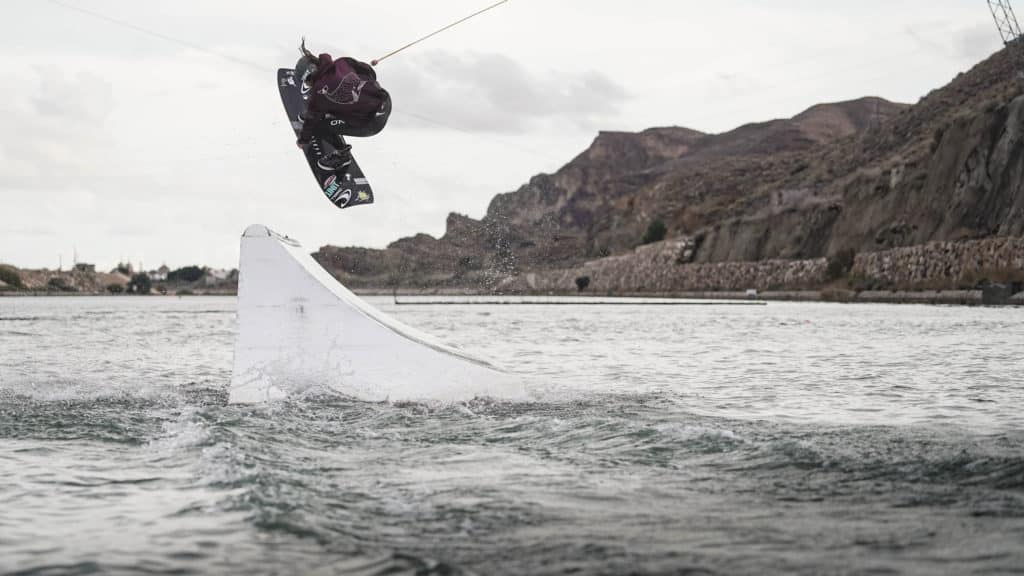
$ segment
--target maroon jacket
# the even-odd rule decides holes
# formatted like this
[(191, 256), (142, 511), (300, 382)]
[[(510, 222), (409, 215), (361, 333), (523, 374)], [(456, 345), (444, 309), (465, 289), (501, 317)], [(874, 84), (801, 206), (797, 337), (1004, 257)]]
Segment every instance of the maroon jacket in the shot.
[(377, 82), (375, 70), (369, 65), (351, 58), (340, 58), (335, 61), (329, 54), (320, 54), (318, 58), (318, 72), (314, 79), (302, 133), (300, 140), (308, 140), (318, 123), (328, 114), (342, 121), (355, 132), (368, 130), (375, 122), (379, 122), (378, 115), (384, 112), (390, 112), (390, 96)]

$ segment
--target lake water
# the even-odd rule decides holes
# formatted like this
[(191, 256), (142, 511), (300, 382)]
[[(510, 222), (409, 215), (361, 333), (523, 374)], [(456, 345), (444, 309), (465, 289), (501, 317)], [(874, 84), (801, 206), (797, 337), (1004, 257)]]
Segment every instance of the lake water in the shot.
[(388, 313), (525, 376), (533, 400), (518, 404), (482, 400), (448, 405), (362, 403), (324, 394), (259, 407), (227, 406), (236, 302), (230, 298), (14, 298), (0, 299), (0, 573), (505, 574), (765, 574), (992, 574), (1024, 571), (1024, 309), (774, 303), (765, 307), (398, 306), (383, 298), (370, 300)]

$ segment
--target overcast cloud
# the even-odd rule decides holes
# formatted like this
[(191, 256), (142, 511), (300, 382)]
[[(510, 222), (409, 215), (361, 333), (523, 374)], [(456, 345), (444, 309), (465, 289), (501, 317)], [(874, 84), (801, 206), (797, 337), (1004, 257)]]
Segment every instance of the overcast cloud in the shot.
[(531, 70), (507, 56), (496, 53), (461, 55), (432, 51), (422, 55), (414, 54), (396, 62), (394, 69), (388, 70), (389, 90), (398, 95), (410, 95), (408, 105), (417, 115), (434, 119), (470, 131), (524, 133), (543, 124), (569, 129), (609, 122), (618, 115), (628, 97), (627, 90), (605, 74), (595, 70), (581, 72), (549, 69)]
[(981, 0), (917, 0), (828, 3), (806, 0), (692, 2), (573, 0), (517, 0), (381, 64), (378, 75), (397, 103), (390, 127), (378, 137), (354, 141), (355, 152), (378, 192), (377, 205), (340, 212), (323, 199), (296, 148), (273, 82), (274, 69), (294, 63), (299, 36), (307, 35), (311, 48), (369, 60), (481, 7), (479, 0), (382, 0), (374, 3), (352, 0), (209, 2), (194, 0), (3, 0), (0, 45), (4, 97), (0, 106), (0, 261), (26, 267), (54, 267), (74, 254), (109, 269), (121, 258), (146, 264), (236, 266), (239, 233), (250, 223), (263, 223), (297, 237), (312, 249), (326, 243), (380, 247), (402, 236), (423, 232), (440, 235), (449, 210), (480, 217), (493, 195), (515, 189), (539, 171), (553, 171), (584, 149), (599, 130), (641, 130), (650, 126), (677, 125), (717, 132), (748, 122), (793, 115), (816, 103), (875, 95), (911, 103), (1001, 47), (987, 7)]

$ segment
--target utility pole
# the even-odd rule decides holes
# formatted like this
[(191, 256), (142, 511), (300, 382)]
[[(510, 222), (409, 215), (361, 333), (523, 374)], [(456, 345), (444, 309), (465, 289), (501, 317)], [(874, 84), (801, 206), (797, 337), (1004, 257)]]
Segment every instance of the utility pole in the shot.
[(1022, 35), (1022, 31), (1009, 0), (988, 0), (988, 4), (1005, 45), (1008, 45), (1018, 40)]

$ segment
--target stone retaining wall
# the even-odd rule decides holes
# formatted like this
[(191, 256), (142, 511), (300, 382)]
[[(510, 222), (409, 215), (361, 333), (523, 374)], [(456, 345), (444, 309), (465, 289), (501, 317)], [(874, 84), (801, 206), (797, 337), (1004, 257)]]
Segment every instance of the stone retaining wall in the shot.
[(1003, 237), (971, 241), (951, 242), (937, 242), (911, 247), (891, 249), (883, 252), (860, 254), (856, 256), (851, 277), (878, 281), (897, 286), (931, 286), (954, 287), (961, 285), (972, 285), (984, 277), (994, 280), (1005, 281), (1013, 278), (1000, 278), (1006, 275), (1024, 278), (1024, 238)]
[(588, 262), (577, 268), (528, 274), (526, 279), (530, 290), (555, 291), (575, 290), (575, 279), (584, 275), (590, 278), (589, 292), (653, 292), (765, 290), (783, 288), (800, 288), (817, 286), (825, 281), (826, 259), (794, 261), (778, 260), (755, 262), (733, 262), (702, 264), (679, 264), (691, 244), (687, 241), (670, 241), (637, 248), (634, 253)]
[[(827, 283), (827, 259), (685, 264), (693, 243), (689, 239), (663, 242), (638, 248), (632, 253), (588, 262), (575, 268), (526, 274), (528, 290), (561, 292), (576, 290), (576, 278), (586, 276), (591, 280), (587, 291), (600, 293), (651, 292), (676, 292), (768, 290), (796, 290), (821, 287)], [(983, 277), (1001, 281), (1024, 279), (1024, 238), (992, 238), (978, 241), (943, 242), (857, 255), (849, 277), (904, 288), (925, 288), (948, 289), (971, 286)]]

